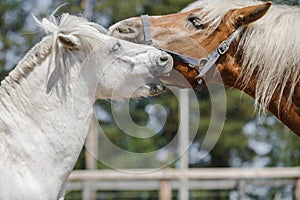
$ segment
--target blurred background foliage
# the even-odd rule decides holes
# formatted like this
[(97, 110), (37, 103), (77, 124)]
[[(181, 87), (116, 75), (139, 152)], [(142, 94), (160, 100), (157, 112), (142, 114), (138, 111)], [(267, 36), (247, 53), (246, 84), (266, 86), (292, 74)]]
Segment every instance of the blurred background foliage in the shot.
[[(264, 166), (285, 166), (298, 165), (300, 161), (300, 143), (298, 138), (273, 117), (269, 115), (263, 119), (255, 115), (253, 109), (253, 100), (239, 91), (227, 88), (227, 119), (221, 136), (217, 144), (211, 153), (211, 159), (209, 159), (209, 163), (193, 162), (192, 167), (208, 166), (215, 167), (225, 167), (232, 166), (236, 167), (248, 165), (258, 156), (268, 158), (268, 162)], [(32, 0), (25, 1), (13, 0), (0, 1), (0, 50), (0, 74), (1, 80), (15, 67), (17, 63), (34, 44), (44, 35), (32, 18), (31, 13), (35, 14), (39, 18), (49, 15), (58, 6), (64, 3), (63, 1), (54, 1), (48, 0), (43, 2)], [(135, 151), (139, 148), (153, 150), (161, 147), (168, 143), (177, 134), (178, 124), (178, 104), (176, 97), (172, 96), (170, 92), (166, 92), (158, 97), (153, 97), (146, 99), (138, 99), (132, 100), (132, 117), (137, 124), (146, 125), (148, 117), (145, 107), (149, 104), (158, 103), (163, 105), (169, 110), (168, 121), (162, 133), (148, 141), (141, 142), (131, 137), (121, 134), (125, 138), (120, 138), (119, 130), (112, 118), (110, 120), (101, 122), (101, 125), (108, 134), (109, 138), (116, 144)], [(193, 1), (189, 0), (100, 0), (95, 2), (94, 14), (91, 19), (107, 27), (120, 20), (146, 13), (150, 15), (159, 15), (177, 12)], [(205, 90), (197, 95), (200, 103), (201, 119), (201, 126), (199, 127), (198, 134), (194, 141), (200, 145), (209, 123), (210, 111), (209, 91)], [(69, 12), (75, 14), (84, 13), (84, 1), (75, 0), (67, 2), (70, 3), (62, 8), (61, 12)], [(110, 102), (106, 101), (99, 101), (102, 111), (111, 116)], [(270, 150), (263, 155), (258, 155), (252, 143), (257, 145), (266, 146), (265, 148)], [(276, 1), (296, 5), (297, 1)], [(82, 164), (78, 163), (78, 168), (84, 167)]]
[[(227, 116), (224, 128), (218, 142), (205, 159), (199, 159), (201, 153), (200, 148), (210, 121), (210, 103), (208, 90), (204, 89), (201, 93), (197, 93), (201, 115), (201, 120), (197, 135), (191, 143), (190, 154), (190, 167), (259, 167), (282, 166), (293, 166), (300, 165), (300, 142), (299, 138), (269, 113), (266, 117), (260, 117), (255, 114), (253, 108), (253, 100), (239, 91), (227, 87)], [(66, 2), (59, 0), (47, 0), (43, 1), (33, 0), (1, 0), (0, 5), (0, 81), (15, 67), (17, 63), (31, 47), (41, 39), (43, 32), (34, 21), (31, 14), (35, 14), (39, 19), (50, 14), (58, 6)], [(101, 127), (113, 143), (122, 148), (129, 151), (142, 152), (155, 151), (165, 146), (174, 138), (178, 130), (178, 101), (172, 92), (168, 91), (157, 97), (152, 97), (145, 99), (135, 99), (130, 101), (131, 115), (134, 121), (140, 125), (146, 125), (148, 121), (147, 105), (160, 104), (169, 112), (167, 122), (162, 131), (150, 138), (142, 141), (124, 134), (117, 126), (112, 116), (111, 101), (101, 100), (97, 101), (99, 119)], [(94, 6), (94, 14), (88, 18), (108, 28), (111, 25), (123, 19), (147, 13), (151, 15), (160, 15), (178, 12), (194, 0), (96, 0)], [(60, 12), (68, 12), (74, 14), (84, 14), (85, 1), (75, 0), (68, 0), (69, 4), (63, 7)], [(84, 153), (82, 153), (75, 167), (77, 169), (85, 169)], [(297, 6), (298, 0), (276, 0), (275, 3), (285, 3)], [(105, 164), (98, 162), (98, 168), (108, 168)], [(176, 162), (169, 166), (176, 167)]]

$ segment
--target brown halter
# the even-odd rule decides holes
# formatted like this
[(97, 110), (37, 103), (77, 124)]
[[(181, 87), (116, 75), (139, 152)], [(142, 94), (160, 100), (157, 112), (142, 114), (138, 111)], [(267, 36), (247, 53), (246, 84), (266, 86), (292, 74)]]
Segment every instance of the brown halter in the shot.
[[(190, 68), (191, 67), (194, 68), (198, 71), (198, 75), (196, 78), (197, 83), (196, 90), (201, 91), (201, 90), (205, 85), (204, 76), (211, 70), (215, 68), (215, 64), (221, 55), (225, 54), (228, 50), (232, 42), (236, 39), (240, 32), (242, 28), (238, 28), (224, 41), (213, 51), (209, 54), (207, 58), (204, 58), (198, 59), (190, 57), (167, 50), (166, 49), (158, 48), (159, 49), (169, 54), (174, 58), (172, 59), (188, 64)], [(153, 44), (150, 24), (148, 15), (141, 15), (143, 26), (144, 31), (145, 43), (147, 45), (151, 45)]]

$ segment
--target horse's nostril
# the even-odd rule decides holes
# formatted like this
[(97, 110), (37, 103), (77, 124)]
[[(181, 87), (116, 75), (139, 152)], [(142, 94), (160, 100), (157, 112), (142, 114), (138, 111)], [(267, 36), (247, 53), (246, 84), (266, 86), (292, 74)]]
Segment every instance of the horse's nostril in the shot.
[(161, 56), (160, 59), (161, 62), (167, 62), (169, 60), (169, 56), (165, 55), (166, 56)]
[(117, 27), (116, 30), (117, 31), (122, 34), (126, 34), (131, 33), (134, 31), (130, 28), (126, 27)]
[[(169, 73), (172, 68), (173, 64), (173, 61), (171, 56), (165, 53), (162, 53), (160, 56), (158, 61), (157, 62), (157, 66), (160, 68), (160, 69), (159, 70), (163, 70), (163, 73)], [(160, 67), (164, 68), (162, 69)]]
[(127, 31), (123, 28), (119, 27), (115, 29), (117, 30), (116, 31), (120, 33), (126, 32)]

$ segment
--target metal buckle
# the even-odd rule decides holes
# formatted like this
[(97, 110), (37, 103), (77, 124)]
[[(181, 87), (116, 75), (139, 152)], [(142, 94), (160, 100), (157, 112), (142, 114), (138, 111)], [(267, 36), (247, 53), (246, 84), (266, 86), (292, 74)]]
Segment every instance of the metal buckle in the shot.
[(218, 49), (219, 54), (223, 55), (224, 54), (227, 52), (230, 46), (229, 42), (227, 41), (222, 42), (219, 46)]

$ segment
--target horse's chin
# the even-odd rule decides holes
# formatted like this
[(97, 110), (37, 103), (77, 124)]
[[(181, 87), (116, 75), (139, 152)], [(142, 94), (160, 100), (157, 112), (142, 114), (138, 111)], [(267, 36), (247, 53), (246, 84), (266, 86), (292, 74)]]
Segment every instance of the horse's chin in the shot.
[(166, 87), (164, 84), (160, 84), (153, 83), (149, 84), (145, 85), (145, 86), (149, 91), (149, 96), (156, 96), (160, 94), (165, 91)]
[(164, 84), (160, 83), (151, 83), (144, 85), (138, 88), (137, 89), (132, 95), (130, 98), (141, 97), (157, 96), (165, 91), (166, 87)]

